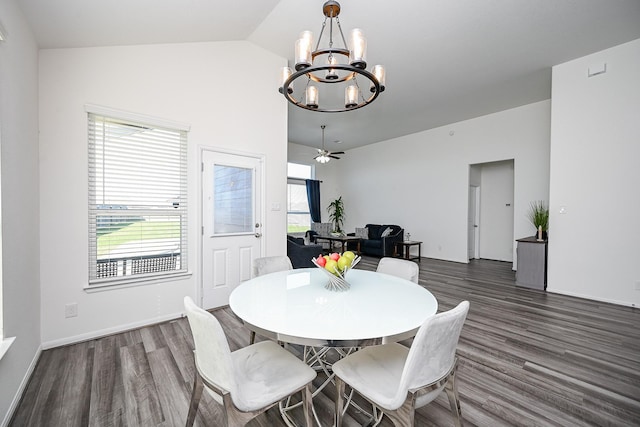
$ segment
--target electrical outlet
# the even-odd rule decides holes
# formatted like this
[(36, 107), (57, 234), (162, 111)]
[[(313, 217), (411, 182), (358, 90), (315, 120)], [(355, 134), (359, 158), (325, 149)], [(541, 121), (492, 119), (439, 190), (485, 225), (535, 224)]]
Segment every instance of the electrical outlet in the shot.
[(76, 317), (78, 314), (78, 310), (77, 303), (70, 303), (65, 305), (65, 317), (67, 318)]

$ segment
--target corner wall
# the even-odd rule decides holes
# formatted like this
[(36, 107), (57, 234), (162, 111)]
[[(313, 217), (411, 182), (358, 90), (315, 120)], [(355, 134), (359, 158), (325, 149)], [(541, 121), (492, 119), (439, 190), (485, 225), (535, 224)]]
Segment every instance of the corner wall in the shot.
[(17, 338), (0, 361), (0, 425), (5, 425), (12, 410), (39, 353), (40, 339), (39, 235), (38, 130), (38, 52), (34, 37), (14, 0), (0, 1), (0, 17), (6, 38), (5, 42), (0, 42), (0, 124), (2, 203), (2, 292), (4, 336)]
[[(220, 42), (92, 48), (42, 50), (40, 54), (40, 102), (41, 210), (42, 334), (43, 346), (47, 347), (179, 316), (184, 295), (196, 296), (201, 282), (201, 199), (200, 148), (209, 147), (265, 155), (265, 206), (286, 206), (287, 106), (275, 87), (274, 71), (283, 66), (286, 60), (247, 42)], [(166, 119), (191, 125), (188, 137), (189, 268), (193, 275), (186, 279), (90, 293), (83, 290), (88, 281), (87, 146), (87, 103)], [(267, 255), (286, 254), (286, 210), (265, 209), (264, 234)], [(78, 303), (78, 317), (64, 318), (64, 306), (69, 303)]]
[[(336, 184), (327, 187), (327, 194), (343, 195), (347, 216), (345, 226), (348, 231), (368, 223), (397, 224), (403, 226), (413, 239), (423, 241), (422, 256), (468, 263), (467, 238), (468, 202), (470, 165), (514, 159), (514, 238), (532, 236), (533, 228), (526, 219), (526, 212), (531, 200), (548, 200), (548, 178), (550, 101), (543, 101), (465, 121), (350, 150), (340, 160), (339, 169), (332, 174), (331, 182)], [(515, 260), (515, 240), (513, 250)]]
[[(638, 164), (640, 157), (640, 39), (556, 66), (553, 71), (550, 180), (551, 185), (548, 278), (548, 291), (628, 305), (640, 306), (640, 248), (638, 244), (640, 209), (640, 168)], [(606, 73), (588, 77), (589, 68), (596, 70), (606, 64)]]

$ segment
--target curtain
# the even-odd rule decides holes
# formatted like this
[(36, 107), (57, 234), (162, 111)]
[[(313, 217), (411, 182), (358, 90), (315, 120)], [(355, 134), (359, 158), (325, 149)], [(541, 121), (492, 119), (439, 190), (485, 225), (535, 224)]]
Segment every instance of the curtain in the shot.
[(307, 194), (308, 201), (310, 214), (312, 222), (321, 222), (320, 194), (320, 181), (307, 179), (305, 180), (306, 184)]

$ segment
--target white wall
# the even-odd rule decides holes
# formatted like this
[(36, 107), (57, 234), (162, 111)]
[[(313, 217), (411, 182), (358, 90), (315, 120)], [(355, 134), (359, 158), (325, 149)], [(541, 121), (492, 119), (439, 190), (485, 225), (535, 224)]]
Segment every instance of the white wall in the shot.
[[(42, 339), (45, 347), (175, 316), (181, 312), (183, 295), (194, 296), (200, 284), (200, 182), (199, 149), (204, 146), (264, 154), (266, 159), (266, 208), (275, 203), (286, 205), (287, 106), (275, 86), (274, 71), (283, 66), (285, 60), (247, 42), (226, 42), (94, 48), (42, 50), (40, 54), (40, 180), (41, 192), (40, 211), (41, 225)], [(88, 280), (87, 161), (87, 129), (85, 107), (88, 103), (157, 117), (192, 125), (188, 136), (189, 236), (189, 268), (194, 274), (188, 279), (110, 291), (89, 293), (83, 290)], [(264, 234), (267, 255), (286, 254), (286, 211), (265, 209)], [(64, 318), (64, 305), (73, 302), (78, 303), (78, 317)]]
[[(635, 289), (640, 281), (640, 247), (638, 243), (640, 211), (640, 39), (553, 67), (550, 190), (550, 213), (548, 291), (631, 305), (640, 305), (640, 291)], [(607, 73), (587, 77), (589, 66), (593, 70), (606, 62)], [(559, 214), (563, 206), (566, 214)]]
[(17, 338), (0, 361), (0, 425), (5, 425), (9, 412), (16, 404), (15, 398), (26, 384), (27, 376), (39, 352), (40, 338), (40, 309), (38, 223), (38, 174), (37, 75), (38, 53), (36, 43), (19, 9), (13, 0), (2, 0), (0, 4), (0, 20), (7, 40), (0, 43), (0, 107), (2, 207), (2, 258), (3, 316), (5, 336)]
[(467, 219), (470, 164), (474, 164), (514, 159), (514, 237), (518, 238), (532, 234), (531, 226), (526, 219), (526, 212), (531, 200), (548, 199), (550, 100), (528, 105), (355, 149), (348, 151), (339, 162), (339, 169), (333, 172), (334, 187), (329, 187), (328, 192), (337, 191), (344, 196), (347, 216), (345, 226), (348, 231), (368, 223), (393, 223), (401, 225), (414, 239), (423, 241), (422, 256), (467, 263)]

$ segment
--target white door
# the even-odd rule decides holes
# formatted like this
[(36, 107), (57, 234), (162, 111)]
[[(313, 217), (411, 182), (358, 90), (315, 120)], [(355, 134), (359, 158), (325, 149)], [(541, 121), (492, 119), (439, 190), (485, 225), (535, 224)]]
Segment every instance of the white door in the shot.
[(468, 259), (477, 259), (478, 257), (479, 220), (479, 187), (475, 186), (470, 186), (469, 189), (468, 236)]
[(253, 260), (261, 256), (262, 248), (261, 216), (262, 194), (262, 158), (208, 150), (202, 150), (202, 205), (203, 209), (202, 222), (202, 306), (206, 309), (227, 305), (230, 293), (242, 282), (251, 278)]

